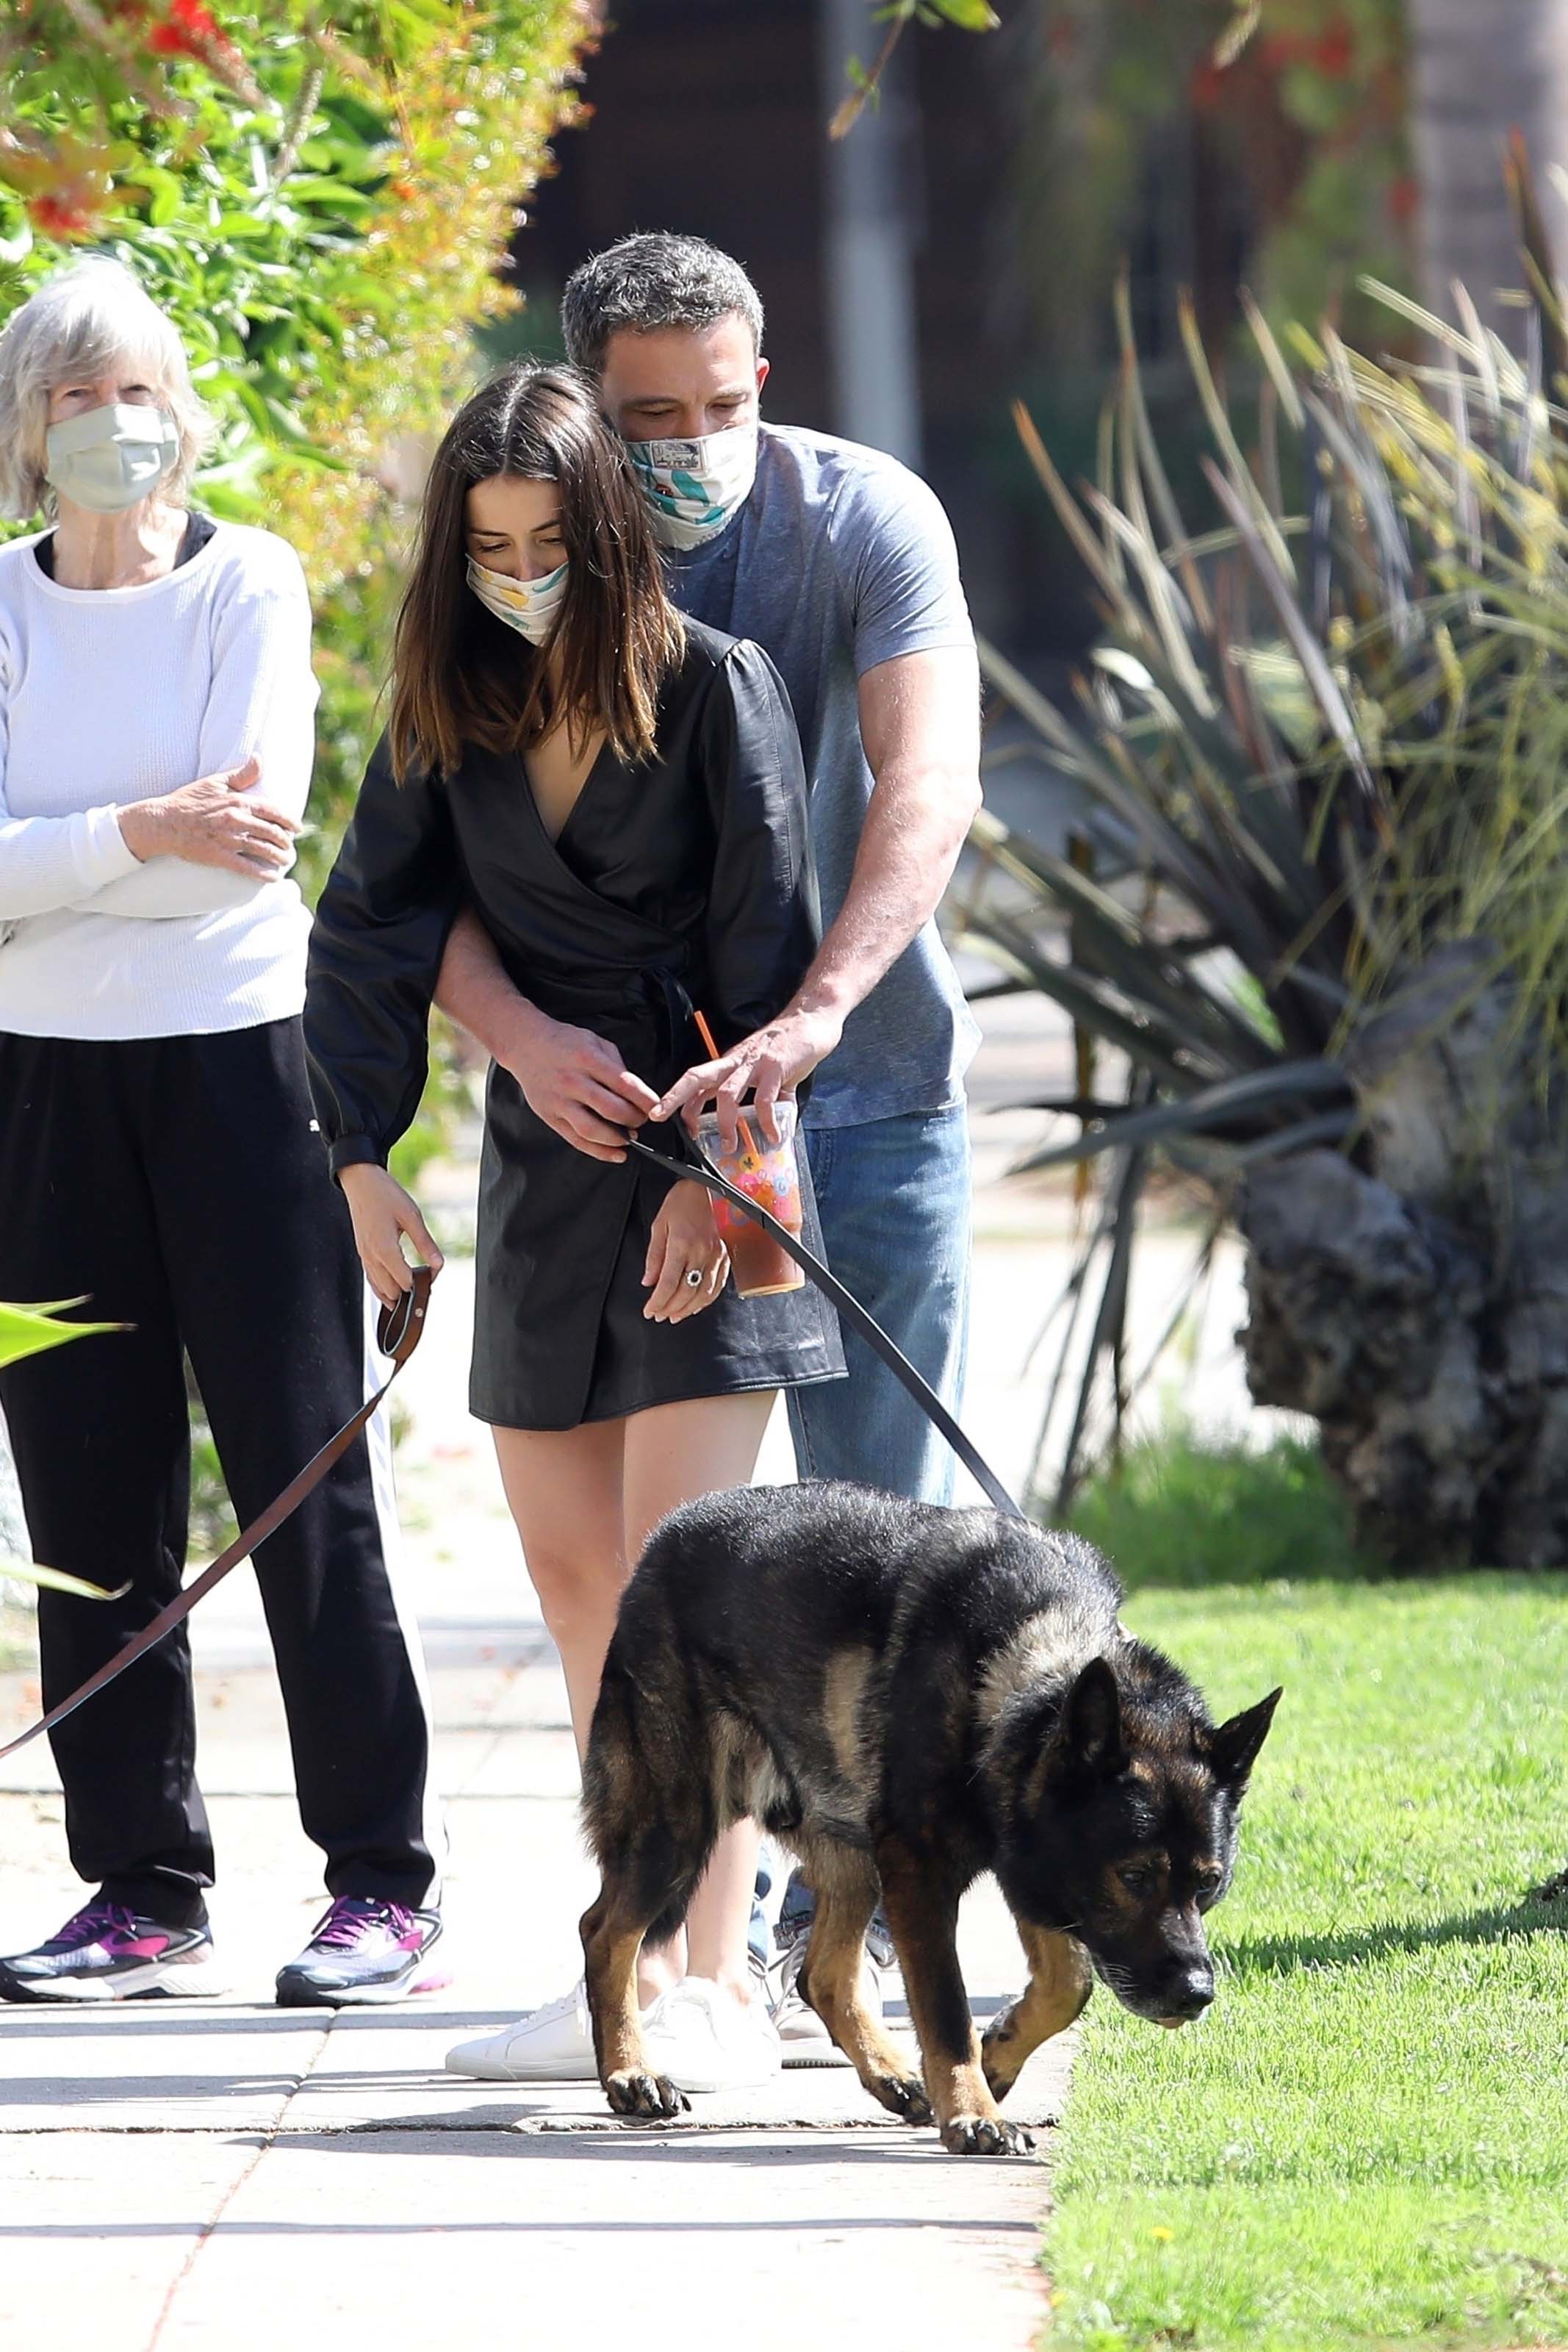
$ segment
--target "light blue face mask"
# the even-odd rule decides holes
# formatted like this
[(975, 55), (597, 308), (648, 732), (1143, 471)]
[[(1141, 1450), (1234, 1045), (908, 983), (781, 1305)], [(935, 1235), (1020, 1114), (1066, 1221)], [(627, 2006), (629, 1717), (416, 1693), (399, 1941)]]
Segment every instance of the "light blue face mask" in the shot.
[(108, 404), (56, 424), (46, 434), (46, 478), (58, 494), (91, 512), (108, 514), (124, 512), (151, 495), (177, 465), (180, 446), (179, 432), (173, 417), (161, 407), (133, 404)]

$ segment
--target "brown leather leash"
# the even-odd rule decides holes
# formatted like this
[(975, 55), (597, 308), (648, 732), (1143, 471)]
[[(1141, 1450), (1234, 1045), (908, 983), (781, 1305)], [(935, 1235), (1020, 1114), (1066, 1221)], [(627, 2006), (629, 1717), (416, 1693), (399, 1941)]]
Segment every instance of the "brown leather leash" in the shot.
[(329, 1439), (294, 1479), (206, 1570), (172, 1600), (112, 1658), (39, 1720), (0, 1748), (2, 1760), (62, 1721), (134, 1664), (189, 1615), (201, 1600), (286, 1521), (330, 1471), (370, 1422), (418, 1344), (427, 1312), (433, 1277), (428, 1268), (413, 1268), (413, 1286), (391, 1307), (382, 1307), (378, 1324), (378, 1347), (392, 1361), (392, 1370), (376, 1393)]

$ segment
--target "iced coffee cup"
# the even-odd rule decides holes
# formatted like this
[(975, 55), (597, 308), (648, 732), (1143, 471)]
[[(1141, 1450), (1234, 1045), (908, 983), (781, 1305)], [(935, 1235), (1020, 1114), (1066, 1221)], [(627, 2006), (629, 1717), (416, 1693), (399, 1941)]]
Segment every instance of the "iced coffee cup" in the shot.
[[(699, 1119), (697, 1136), (704, 1153), (727, 1181), (774, 1216), (795, 1237), (801, 1232), (802, 1210), (795, 1151), (796, 1102), (787, 1097), (775, 1103), (775, 1116), (781, 1139), (778, 1146), (768, 1143), (754, 1108), (742, 1110), (737, 1149), (729, 1153), (723, 1149), (716, 1112), (705, 1112)], [(733, 1280), (741, 1297), (761, 1297), (790, 1291), (804, 1285), (805, 1273), (768, 1231), (722, 1196), (714, 1195), (713, 1203), (718, 1231), (729, 1253)]]

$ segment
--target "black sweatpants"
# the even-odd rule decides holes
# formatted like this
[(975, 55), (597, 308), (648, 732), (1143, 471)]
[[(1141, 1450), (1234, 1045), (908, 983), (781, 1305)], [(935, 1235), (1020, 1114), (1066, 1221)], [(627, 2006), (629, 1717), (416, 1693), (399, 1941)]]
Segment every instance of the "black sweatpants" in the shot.
[[(111, 1605), (45, 1592), (38, 1606), (45, 1703), (52, 1706), (113, 1654), (178, 1590), (186, 1555), (190, 1443), (182, 1349), (188, 1351), (240, 1524), (258, 1513), (369, 1394), (377, 1370), (350, 1221), (312, 1123), (298, 1019), (221, 1034), (104, 1043), (0, 1034), (0, 1298), (25, 1303), (89, 1295), (81, 1319), (126, 1321), (132, 1329), (76, 1340), (0, 1373), (0, 1389), (36, 1559), (129, 1594)], [(330, 1893), (427, 1902), (437, 1873), (425, 1822), (430, 1724), (416, 1634), (400, 1621), (386, 1551), (397, 1540), (386, 1431), (377, 1424), (254, 1557), (288, 1722), (301, 1822), (325, 1853)], [(189, 1653), (183, 1627), (53, 1732), (72, 1862), (84, 1879), (168, 1926), (199, 1922), (214, 1866), (208, 1822), (194, 1775), (195, 1732)]]

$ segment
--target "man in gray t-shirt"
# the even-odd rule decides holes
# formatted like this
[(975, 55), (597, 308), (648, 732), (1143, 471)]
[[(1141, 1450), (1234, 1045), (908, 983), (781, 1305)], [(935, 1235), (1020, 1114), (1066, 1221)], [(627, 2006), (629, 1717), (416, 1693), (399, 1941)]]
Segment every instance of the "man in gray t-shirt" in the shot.
[[(936, 1389), (956, 1405), (962, 1379), (969, 1242), (969, 1165), (962, 1077), (977, 1035), (933, 919), (978, 802), (978, 672), (952, 534), (938, 500), (918, 478), (884, 454), (815, 433), (759, 423), (761, 305), (740, 267), (699, 239), (655, 234), (627, 238), (581, 267), (569, 282), (562, 316), (570, 357), (599, 381), (605, 412), (622, 436), (665, 552), (672, 593), (693, 617), (763, 646), (781, 672), (803, 740), (824, 940), (798, 996), (768, 1027), (689, 1075), (663, 1100), (655, 1118), (712, 1098), (727, 1119), (750, 1088), (765, 1119), (776, 1094), (814, 1073), (804, 1125), (829, 1263)], [(918, 1499), (947, 1500), (953, 1468), (946, 1444), (863, 1342), (845, 1333), (849, 1381), (789, 1398), (800, 1475), (860, 1479)]]

